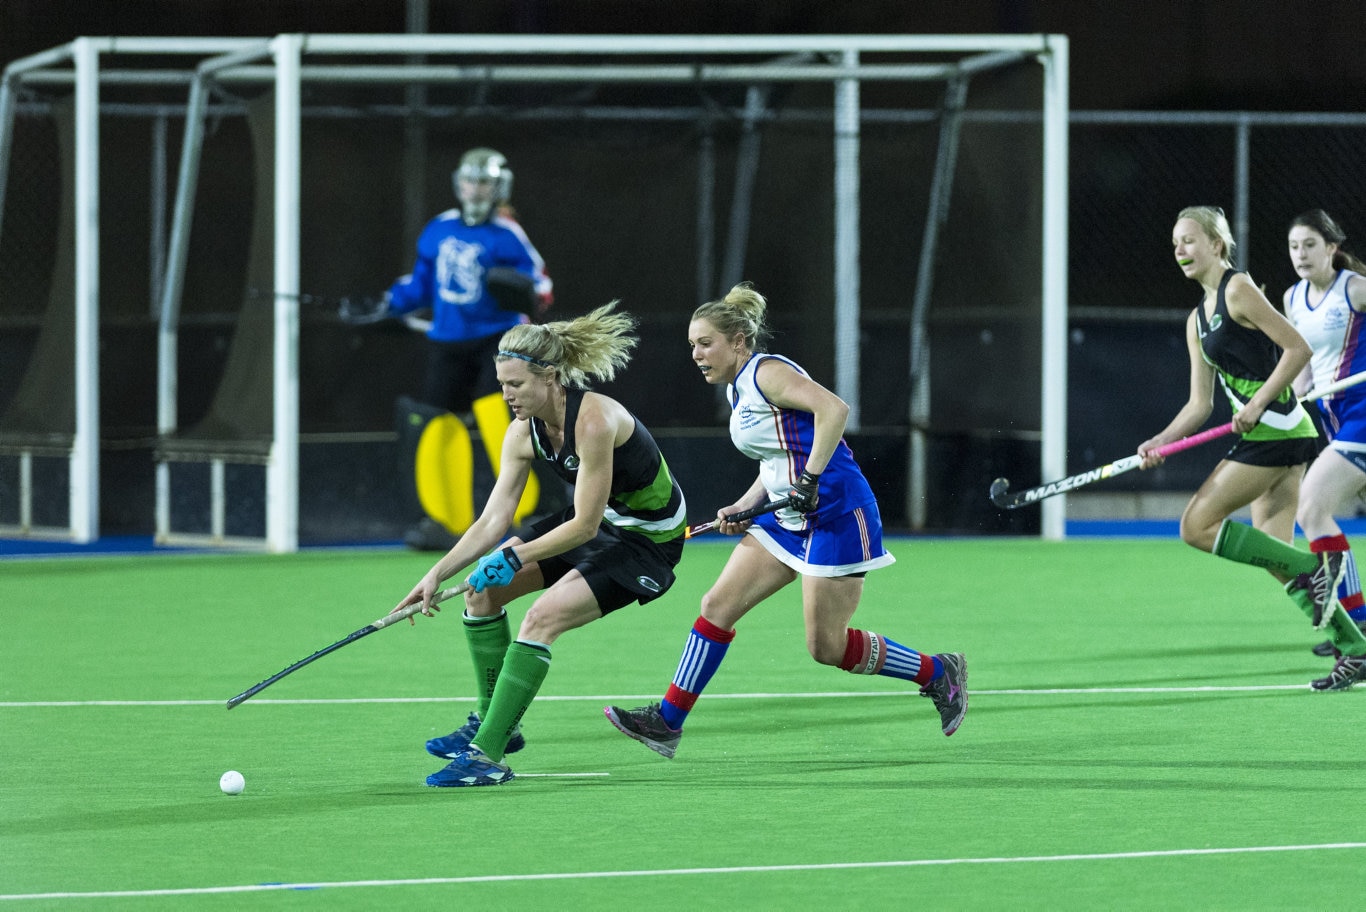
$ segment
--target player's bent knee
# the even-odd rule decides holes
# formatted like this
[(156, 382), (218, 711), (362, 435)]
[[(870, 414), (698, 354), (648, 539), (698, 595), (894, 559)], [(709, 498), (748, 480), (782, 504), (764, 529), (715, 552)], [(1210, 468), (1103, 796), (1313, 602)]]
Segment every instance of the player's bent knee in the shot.
[(809, 654), (819, 664), (836, 667), (841, 667), (845, 657), (846, 649), (845, 637), (841, 636), (838, 642), (832, 642), (827, 639), (808, 639), (807, 645)]
[(490, 595), (489, 589), (479, 593), (472, 590), (465, 593), (466, 613), (472, 617), (490, 617), (499, 613), (501, 606), (496, 605)]
[(714, 599), (710, 592), (702, 598), (699, 613), (701, 617), (711, 624), (723, 630), (729, 630), (733, 629), (745, 613), (723, 603), (718, 599)]
[(1212, 528), (1189, 522), (1183, 517), (1180, 526), (1180, 535), (1183, 542), (1202, 551), (1212, 552), (1218, 531), (1218, 525)]

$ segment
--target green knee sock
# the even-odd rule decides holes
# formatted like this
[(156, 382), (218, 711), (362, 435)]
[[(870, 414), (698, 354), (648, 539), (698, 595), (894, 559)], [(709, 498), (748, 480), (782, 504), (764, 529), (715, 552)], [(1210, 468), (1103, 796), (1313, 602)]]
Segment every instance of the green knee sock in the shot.
[(511, 640), (510, 626), (506, 610), (495, 617), (471, 617), (466, 614), (462, 616), (470, 654), (475, 673), (478, 699), (478, 709), (481, 719), (487, 715), (493, 692), (504, 662), (504, 658)]
[(483, 719), (474, 745), (495, 761), (500, 762), (503, 758), (507, 742), (536, 695), (549, 670), (551, 655), (548, 647), (519, 640), (512, 643), (507, 650), (502, 672), (499, 676), (487, 714)]
[(1226, 519), (1222, 524), (1213, 547), (1213, 554), (1233, 561), (1260, 567), (1291, 577), (1301, 574), (1314, 572), (1319, 563), (1318, 555), (1298, 549), (1246, 524)]
[[(1334, 609), (1331, 615), (1327, 630), (1330, 641), (1339, 652), (1348, 655), (1366, 655), (1366, 637), (1345, 610)], [(1313, 615), (1312, 600), (1308, 589), (1294, 586), (1293, 580), (1286, 588), (1286, 592), (1305, 615), (1312, 621)]]

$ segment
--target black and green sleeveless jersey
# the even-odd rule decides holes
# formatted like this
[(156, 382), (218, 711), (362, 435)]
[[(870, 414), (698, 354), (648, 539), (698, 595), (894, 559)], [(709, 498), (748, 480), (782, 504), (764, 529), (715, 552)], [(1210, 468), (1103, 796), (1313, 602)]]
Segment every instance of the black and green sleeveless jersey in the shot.
[[(1239, 324), (1229, 316), (1225, 289), (1238, 270), (1228, 269), (1220, 280), (1213, 316), (1206, 320), (1203, 302), (1196, 309), (1201, 349), (1204, 359), (1215, 369), (1233, 410), (1238, 411), (1263, 387), (1279, 361), (1282, 352), (1265, 333)], [(1299, 402), (1290, 387), (1285, 387), (1265, 411), (1260, 421), (1243, 439), (1253, 441), (1266, 441), (1317, 437), (1317, 431), (1309, 415)]]
[[(686, 533), (686, 508), (681, 488), (672, 476), (655, 440), (639, 419), (632, 415), (634, 426), (631, 436), (614, 450), (611, 486), (603, 521), (621, 530), (641, 534), (657, 542), (673, 541)], [(536, 456), (549, 462), (553, 472), (571, 485), (576, 484), (579, 462), (575, 446), (575, 425), (584, 394), (584, 390), (566, 389), (565, 430), (563, 447), (555, 452), (542, 419), (532, 419), (531, 436)]]

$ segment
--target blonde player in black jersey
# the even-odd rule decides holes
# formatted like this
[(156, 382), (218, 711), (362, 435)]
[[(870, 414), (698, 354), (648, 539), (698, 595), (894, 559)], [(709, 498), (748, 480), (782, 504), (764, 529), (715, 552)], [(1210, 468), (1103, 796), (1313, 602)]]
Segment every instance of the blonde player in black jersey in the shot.
[[(1227, 559), (1268, 569), (1311, 620), (1346, 618), (1344, 613), (1330, 610), (1343, 569), (1341, 558), (1322, 560), (1318, 554), (1293, 548), (1295, 514), (1304, 470), (1317, 454), (1317, 429), (1293, 392), (1292, 382), (1309, 363), (1312, 352), (1308, 343), (1244, 272), (1232, 268), (1233, 238), (1222, 209), (1199, 205), (1181, 210), (1173, 229), (1172, 242), (1176, 262), (1186, 276), (1200, 283), (1204, 295), (1186, 323), (1191, 378), (1189, 400), (1167, 427), (1137, 447), (1145, 469), (1163, 462), (1156, 448), (1197, 431), (1211, 413), (1216, 377), (1233, 408), (1233, 429), (1242, 437), (1217, 464), (1188, 504), (1181, 517), (1181, 537), (1188, 544)], [(1343, 625), (1348, 653), (1366, 654), (1366, 640), (1351, 622), (1342, 625), (1333, 619), (1334, 630)], [(1228, 518), (1237, 510), (1251, 506), (1252, 527)]]
[[(615, 302), (577, 319), (541, 325), (523, 324), (508, 330), (500, 339), (496, 367), (504, 398), (517, 418), (504, 439), (500, 474), (484, 510), (468, 531), (393, 610), (421, 602), (424, 615), (439, 609), (431, 600), (443, 582), (478, 562), (469, 580), (464, 623), (479, 693), (479, 709), (456, 732), (427, 742), (428, 752), (452, 761), (427, 779), (427, 785), (442, 787), (496, 785), (514, 778), (503, 757), (525, 745), (519, 724), (550, 668), (552, 643), (561, 635), (634, 602), (646, 603), (665, 593), (674, 582), (673, 569), (682, 557), (687, 505), (654, 440), (642, 423), (615, 399), (584, 389), (590, 380), (611, 380), (627, 363), (635, 343), (633, 317), (614, 311)], [(504, 540), (537, 459), (574, 488), (572, 507), (532, 525), (530, 532)], [(540, 592), (527, 611), (514, 642), (504, 606), (524, 594)]]

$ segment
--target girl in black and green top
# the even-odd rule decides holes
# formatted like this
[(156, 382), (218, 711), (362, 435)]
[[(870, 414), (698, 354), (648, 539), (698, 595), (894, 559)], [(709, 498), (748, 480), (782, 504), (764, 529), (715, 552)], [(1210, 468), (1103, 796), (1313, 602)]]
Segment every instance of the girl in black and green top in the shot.
[[(501, 337), (495, 362), (503, 397), (517, 419), (504, 438), (497, 481), (481, 516), (393, 610), (421, 603), (424, 615), (439, 609), (431, 600), (444, 581), (473, 567), (463, 620), (478, 688), (479, 707), (458, 730), (427, 742), (428, 752), (452, 762), (426, 779), (429, 786), (499, 785), (514, 778), (503, 758), (526, 744), (519, 723), (549, 670), (552, 645), (559, 636), (627, 605), (655, 600), (672, 586), (687, 527), (683, 495), (650, 433), (634, 415), (613, 398), (585, 389), (591, 380), (612, 380), (636, 343), (633, 317), (614, 311), (614, 302), (575, 320), (515, 326)], [(535, 460), (549, 461), (551, 470), (573, 487), (573, 506), (505, 539)], [(536, 593), (513, 640), (505, 605), (529, 593)]]
[[(1309, 362), (1312, 352), (1308, 343), (1245, 273), (1232, 269), (1233, 238), (1223, 211), (1215, 207), (1190, 207), (1179, 212), (1172, 236), (1175, 259), (1186, 276), (1200, 283), (1204, 296), (1187, 321), (1186, 333), (1191, 374), (1189, 399), (1165, 429), (1137, 447), (1145, 469), (1162, 463), (1156, 448), (1197, 431), (1211, 414), (1216, 377), (1233, 409), (1233, 426), (1240, 439), (1220, 461), (1188, 503), (1181, 517), (1180, 533), (1185, 543), (1225, 558), (1267, 569), (1316, 625), (1328, 625), (1344, 652), (1366, 654), (1366, 640), (1353, 623), (1336, 623), (1335, 594), (1343, 564), (1292, 546), (1301, 478), (1318, 451), (1317, 427), (1293, 394), (1292, 383)], [(1253, 527), (1228, 519), (1236, 510), (1250, 505)]]

